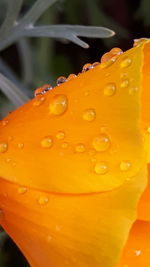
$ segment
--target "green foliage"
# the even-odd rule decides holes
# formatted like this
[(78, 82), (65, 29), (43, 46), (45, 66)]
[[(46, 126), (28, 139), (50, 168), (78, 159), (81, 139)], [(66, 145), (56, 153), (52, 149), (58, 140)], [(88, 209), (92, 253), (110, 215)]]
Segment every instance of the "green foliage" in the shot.
[[(89, 26), (75, 25), (51, 25), (50, 23), (43, 25), (36, 25), (36, 23), (45, 11), (58, 0), (38, 0), (34, 2), (31, 8), (23, 15), (20, 11), (23, 4), (23, 0), (12, 0), (7, 2), (7, 11), (6, 16), (4, 20), (0, 29), (0, 51), (4, 50), (12, 44), (17, 42), (17, 46), (19, 51), (21, 61), (22, 71), (22, 80), (27, 84), (31, 82), (32, 78), (32, 61), (31, 48), (29, 42), (24, 38), (35, 37), (47, 37), (54, 38), (59, 40), (63, 40), (70, 41), (84, 48), (89, 48), (88, 44), (84, 41), (80, 39), (80, 37), (101, 38), (107, 38), (113, 36), (114, 32), (104, 27)], [(28, 90), (22, 91), (20, 87), (8, 78), (4, 74), (0, 74), (0, 86), (1, 90), (13, 104), (16, 107), (22, 104), (28, 100)], [(44, 47), (49, 43), (45, 42), (42, 51), (42, 56), (49, 57), (44, 55)], [(45, 64), (48, 62), (45, 60)], [(49, 56), (51, 54), (48, 52)]]

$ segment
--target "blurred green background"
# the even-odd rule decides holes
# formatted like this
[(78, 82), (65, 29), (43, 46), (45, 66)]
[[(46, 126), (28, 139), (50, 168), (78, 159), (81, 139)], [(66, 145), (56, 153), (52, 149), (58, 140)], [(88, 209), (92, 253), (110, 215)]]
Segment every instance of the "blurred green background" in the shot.
[[(85, 63), (99, 61), (101, 56), (111, 48), (115, 46), (119, 47), (123, 50), (130, 48), (133, 44), (133, 39), (144, 37), (150, 37), (150, 0), (85, 0), (58, 0), (52, 7), (48, 8), (46, 12), (42, 15), (39, 21), (40, 24), (74, 24), (100, 26), (108, 27), (116, 32), (116, 36), (106, 39), (98, 39), (82, 38), (90, 45), (90, 49), (84, 49), (71, 42), (64, 42), (48, 38), (28, 38), (27, 43), (27, 49), (18, 44), (14, 44), (3, 50), (0, 54), (0, 71), (13, 81), (17, 81), (21, 88), (27, 92), (29, 97), (32, 98), (34, 89), (46, 83), (56, 84), (57, 77), (62, 76), (66, 76), (71, 73), (77, 74)], [(0, 238), (0, 266), (5, 267), (23, 267), (28, 265), (21, 253), (10, 239), (5, 234), (1, 229)], [(0, 118), (2, 118), (10, 111), (14, 109), (13, 103), (0, 91)], [(0, 23), (2, 23), (6, 13), (6, 0), (0, 0)], [(21, 11), (22, 16), (36, 0), (25, 0)]]

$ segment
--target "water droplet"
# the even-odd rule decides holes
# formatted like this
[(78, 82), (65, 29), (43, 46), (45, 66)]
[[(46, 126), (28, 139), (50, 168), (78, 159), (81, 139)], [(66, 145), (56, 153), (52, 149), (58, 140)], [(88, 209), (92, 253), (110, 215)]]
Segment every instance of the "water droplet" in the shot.
[(43, 96), (37, 96), (33, 103), (33, 106), (39, 106), (44, 103), (45, 99), (45, 97)]
[(136, 250), (135, 253), (136, 256), (140, 256), (141, 254), (141, 250)]
[(97, 162), (95, 165), (94, 169), (95, 173), (100, 174), (104, 174), (108, 172), (108, 167), (107, 163), (103, 162)]
[(25, 194), (27, 192), (27, 188), (25, 187), (19, 187), (18, 189), (18, 193), (21, 194)]
[(105, 134), (101, 134), (99, 135), (94, 138), (92, 143), (94, 148), (95, 148), (96, 151), (101, 152), (105, 151), (110, 147), (111, 141), (110, 143), (110, 138)]
[(8, 149), (8, 144), (5, 142), (0, 142), (0, 153), (5, 153)]
[(83, 115), (83, 119), (90, 122), (94, 120), (96, 117), (96, 113), (94, 109), (88, 109), (84, 111)]
[(138, 39), (134, 39), (134, 42), (133, 47), (136, 47), (142, 44), (143, 43), (149, 39), (147, 38), (140, 38)]
[(123, 171), (128, 171), (131, 167), (131, 163), (128, 161), (122, 161), (120, 164), (120, 170)]
[(116, 85), (114, 83), (111, 83), (107, 84), (104, 88), (104, 95), (107, 96), (113, 96), (115, 94), (116, 90)]
[(131, 58), (127, 57), (128, 58), (123, 59), (120, 64), (121, 69), (122, 68), (125, 68), (131, 65), (132, 61)]
[(108, 62), (104, 62), (100, 64), (100, 68), (105, 69), (103, 68), (107, 68), (112, 65), (115, 61), (115, 59), (111, 59), (111, 60), (106, 61)]
[(116, 47), (115, 47), (111, 49), (110, 52), (111, 54), (115, 55), (119, 55), (123, 53), (123, 52), (120, 48)]
[(95, 62), (92, 64), (93, 68), (99, 65), (101, 63), (97, 62)]
[(113, 56), (113, 54), (109, 52), (106, 52), (106, 53), (102, 55), (101, 60), (100, 58), (101, 63), (105, 63), (109, 61), (109, 59), (110, 61)]
[(71, 80), (77, 77), (75, 74), (70, 74), (67, 79), (67, 81)]
[(41, 141), (41, 146), (44, 148), (51, 148), (53, 144), (53, 140), (52, 137), (48, 136), (44, 137)]
[(59, 131), (56, 135), (56, 138), (60, 140), (64, 139), (65, 137), (65, 133), (63, 131)]
[(22, 143), (18, 143), (18, 147), (19, 149), (23, 149), (24, 148), (24, 144)]
[(76, 145), (75, 150), (77, 152), (81, 153), (85, 151), (85, 147), (84, 144), (80, 143)]
[(67, 109), (68, 105), (68, 100), (66, 96), (64, 95), (56, 95), (52, 100), (52, 101), (49, 106), (49, 107), (51, 114), (57, 115), (61, 115), (65, 113)]
[(84, 65), (82, 69), (82, 72), (86, 72), (87, 71), (93, 67), (92, 64), (88, 63)]
[(63, 83), (66, 82), (67, 78), (63, 76), (60, 76), (57, 80), (57, 82), (56, 80), (57, 86), (58, 86)]
[(46, 84), (42, 86), (43, 87), (38, 88), (34, 91), (34, 95), (36, 98), (36, 96), (45, 94), (46, 92), (52, 89), (52, 86), (50, 84)]
[(49, 198), (45, 196), (41, 196), (38, 200), (38, 202), (40, 205), (44, 205), (48, 203), (49, 202)]
[(130, 88), (129, 89), (129, 94), (132, 95), (133, 95), (138, 92), (138, 87), (132, 87)]
[(3, 120), (2, 123), (3, 126), (6, 126), (8, 124), (8, 120)]
[(63, 142), (65, 143), (62, 143), (61, 147), (64, 149), (68, 148), (69, 144), (67, 142)]
[(122, 81), (120, 86), (122, 87), (120, 88), (125, 88), (129, 86), (129, 80), (125, 79), (127, 80), (124, 80)]

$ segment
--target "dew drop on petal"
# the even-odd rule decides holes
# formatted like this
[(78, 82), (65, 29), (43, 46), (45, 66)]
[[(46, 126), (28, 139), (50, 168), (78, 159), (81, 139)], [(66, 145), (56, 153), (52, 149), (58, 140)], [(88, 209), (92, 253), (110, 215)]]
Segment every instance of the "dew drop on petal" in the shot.
[(45, 97), (43, 96), (39, 96), (34, 100), (33, 105), (34, 106), (39, 106), (44, 103), (45, 99)]
[(105, 52), (107, 53), (103, 54), (100, 61), (102, 62), (100, 63), (105, 63), (109, 61), (113, 56), (113, 54), (109, 52)]
[(136, 256), (140, 256), (141, 254), (141, 250), (135, 250), (135, 254)]
[(83, 153), (85, 151), (85, 147), (84, 144), (80, 143), (75, 146), (75, 151), (79, 153)]
[(122, 68), (125, 68), (131, 65), (132, 61), (131, 58), (127, 57), (128, 58), (123, 59), (120, 64), (121, 69)]
[(115, 94), (116, 90), (116, 85), (114, 83), (111, 83), (107, 84), (104, 88), (104, 95), (107, 96), (113, 96)]
[(59, 131), (56, 135), (56, 138), (60, 140), (64, 139), (65, 137), (65, 133), (63, 131)]
[(53, 140), (51, 136), (48, 136), (44, 137), (41, 141), (41, 146), (44, 148), (51, 148), (53, 144)]
[(0, 142), (0, 153), (5, 153), (8, 149), (8, 144), (5, 142)]
[(67, 81), (74, 79), (76, 77), (78, 77), (74, 74), (70, 74), (67, 79)]
[(40, 205), (44, 205), (48, 203), (49, 202), (49, 198), (45, 196), (41, 196), (38, 200), (38, 202)]
[(90, 122), (94, 120), (96, 117), (96, 111), (93, 109), (88, 109), (84, 111), (83, 115), (83, 119)]
[(65, 142), (61, 144), (61, 147), (64, 149), (68, 148), (69, 144), (66, 142)]
[(95, 173), (100, 174), (104, 174), (108, 172), (108, 166), (106, 162), (97, 162), (95, 165), (94, 169)]
[(132, 95), (133, 95), (138, 92), (138, 87), (132, 87), (130, 88), (129, 89), (129, 94)]
[(99, 152), (102, 152), (107, 150), (110, 146), (111, 142), (109, 137), (107, 137), (109, 136), (105, 134), (101, 134), (99, 135), (94, 138), (92, 143), (95, 150)]
[(57, 80), (57, 82), (56, 80), (57, 86), (58, 86), (63, 83), (66, 82), (67, 78), (63, 76), (60, 76)]
[(103, 62), (100, 64), (100, 68), (104, 69), (107, 68), (112, 65), (115, 61), (115, 59), (111, 59), (105, 62)]
[(8, 120), (3, 120), (2, 122), (2, 126), (6, 126), (8, 124)]
[(126, 79), (122, 81), (120, 86), (122, 87), (120, 88), (125, 88), (129, 86), (129, 81), (130, 80)]
[(86, 72), (87, 71), (93, 67), (92, 64), (88, 63), (87, 63), (83, 66), (82, 71), (82, 72)]
[(97, 62), (95, 62), (92, 64), (93, 68), (99, 65), (101, 63)]
[(122, 161), (120, 164), (120, 170), (124, 172), (129, 170), (131, 167), (131, 162), (129, 161)]
[(22, 143), (18, 143), (18, 147), (19, 149), (23, 149), (24, 148), (24, 144)]
[(27, 188), (25, 187), (19, 187), (18, 189), (18, 193), (21, 194), (25, 194), (27, 192)]
[(119, 55), (123, 53), (123, 52), (120, 48), (116, 47), (115, 47), (111, 49), (110, 52), (111, 54), (115, 55)]
[(68, 105), (68, 100), (66, 96), (64, 95), (55, 95), (52, 100), (49, 106), (50, 113), (54, 115), (61, 115), (65, 113), (67, 109)]

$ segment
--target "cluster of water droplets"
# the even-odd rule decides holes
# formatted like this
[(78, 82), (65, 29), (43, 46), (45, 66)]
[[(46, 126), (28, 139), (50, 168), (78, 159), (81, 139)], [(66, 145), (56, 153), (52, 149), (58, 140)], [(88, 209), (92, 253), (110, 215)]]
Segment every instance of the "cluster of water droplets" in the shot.
[[(121, 49), (117, 48), (113, 48), (108, 52), (103, 55), (100, 62), (96, 62), (92, 64), (88, 63), (83, 66), (82, 73), (84, 73), (97, 66), (103, 69), (108, 67), (115, 62), (118, 57), (123, 53)], [(52, 98), (49, 104), (49, 109), (50, 115), (54, 116), (58, 116), (63, 115), (67, 112), (68, 108), (68, 97), (64, 94), (55, 94)], [(59, 146), (63, 149), (67, 149), (71, 146), (65, 139), (67, 134), (61, 130), (57, 132), (55, 137), (49, 135), (42, 138), (40, 142), (40, 146), (45, 149), (51, 149), (54, 145), (56, 139), (62, 141)], [(107, 133), (101, 133), (94, 137), (91, 143), (92, 148), (97, 153), (102, 153), (110, 150), (112, 139)], [(125, 88), (129, 86), (129, 81), (127, 78), (127, 69), (132, 63), (132, 59), (129, 57), (124, 57), (119, 64), (122, 71), (120, 76), (121, 80), (120, 88)], [(33, 102), (33, 106), (39, 106), (43, 104), (45, 100), (45, 93), (53, 88), (51, 85), (47, 84), (35, 90), (35, 99)], [(97, 115), (97, 111), (93, 108), (86, 108), (81, 115), (84, 122), (90, 123), (95, 122)], [(103, 91), (103, 95), (107, 97), (111, 97), (115, 95), (117, 90), (117, 85), (113, 82), (109, 82), (104, 86)], [(96, 162), (94, 168), (94, 172), (97, 174), (104, 174), (109, 171), (109, 163), (102, 161), (100, 162)], [(83, 153), (87, 152), (86, 144), (80, 142), (73, 146), (75, 153)], [(67, 78), (62, 76), (57, 79), (57, 86), (61, 85), (61, 84), (77, 77), (75, 74), (70, 74)], [(130, 161), (124, 160), (120, 162), (120, 171), (128, 171), (131, 167)], [(6, 153), (9, 147), (8, 142), (0, 142), (0, 153)], [(20, 150), (24, 149), (24, 143), (20, 141), (17, 145), (18, 149)], [(8, 125), (8, 121), (3, 119), (2, 124), (3, 128)], [(130, 88), (130, 93), (137, 90), (137, 88)]]

